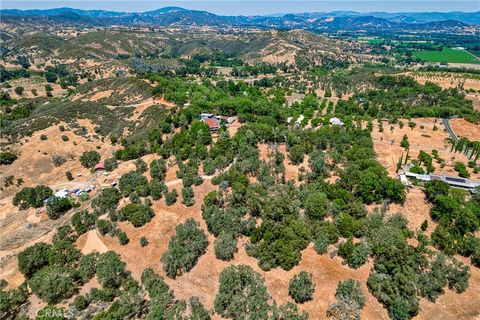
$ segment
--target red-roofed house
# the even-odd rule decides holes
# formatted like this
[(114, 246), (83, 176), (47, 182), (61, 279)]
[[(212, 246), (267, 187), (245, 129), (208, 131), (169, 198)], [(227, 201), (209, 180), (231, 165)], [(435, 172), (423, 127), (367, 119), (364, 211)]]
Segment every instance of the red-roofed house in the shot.
[(210, 131), (214, 131), (214, 132), (218, 130), (220, 126), (218, 122), (217, 121), (213, 119), (207, 118), (208, 119), (203, 119), (204, 123), (209, 127)]

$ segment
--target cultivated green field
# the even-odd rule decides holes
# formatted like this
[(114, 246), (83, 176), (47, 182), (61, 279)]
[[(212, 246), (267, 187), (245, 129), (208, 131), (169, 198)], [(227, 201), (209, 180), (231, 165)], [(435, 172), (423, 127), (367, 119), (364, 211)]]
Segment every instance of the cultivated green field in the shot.
[(444, 47), (442, 51), (414, 51), (413, 56), (427, 62), (435, 62), (458, 63), (480, 63), (479, 59), (475, 58), (475, 56), (464, 50), (456, 50)]

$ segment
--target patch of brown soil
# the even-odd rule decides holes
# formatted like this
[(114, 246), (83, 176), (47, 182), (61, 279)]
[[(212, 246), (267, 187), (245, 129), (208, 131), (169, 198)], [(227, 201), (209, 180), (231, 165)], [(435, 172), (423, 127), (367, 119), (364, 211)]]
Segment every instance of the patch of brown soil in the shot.
[(475, 110), (480, 111), (480, 95), (478, 94), (466, 94), (466, 97), (467, 99), (472, 101), (473, 107)]
[[(51, 187), (55, 186), (59, 188), (61, 183), (67, 185), (73, 185), (78, 181), (84, 182), (93, 179), (94, 175), (80, 164), (79, 157), (85, 151), (89, 151), (94, 150), (100, 153), (103, 159), (109, 158), (120, 147), (111, 145), (107, 140), (103, 142), (92, 137), (85, 137), (77, 135), (72, 131), (67, 130), (62, 133), (56, 125), (43, 130), (35, 132), (31, 137), (25, 137), (13, 147), (13, 150), (19, 154), (18, 159), (8, 166), (2, 166), (2, 171), (0, 174), (0, 181), (2, 181), (8, 176), (13, 175), (15, 179), (22, 178), (24, 182), (21, 186), (10, 186), (2, 191), (2, 197), (7, 197), (13, 195), (23, 187), (43, 184)], [(78, 120), (79, 124), (85, 127), (90, 134), (93, 134), (93, 126), (90, 122), (82, 120)], [(53, 156), (62, 156), (66, 161), (59, 166), (55, 166), (52, 159)], [(66, 177), (67, 170), (73, 174), (74, 180), (69, 182)], [(66, 142), (62, 140), (63, 134), (70, 139)], [(48, 140), (41, 140), (40, 135), (46, 135)], [(96, 149), (98, 145), (101, 149)]]
[(408, 228), (413, 231), (419, 230), (422, 223), (426, 220), (428, 221), (428, 227), (425, 234), (430, 235), (434, 230), (436, 225), (431, 218), (429, 213), (431, 206), (428, 202), (425, 201), (425, 197), (424, 193), (420, 188), (416, 187), (412, 187), (411, 189), (407, 189), (407, 194), (405, 204), (403, 205), (394, 204), (390, 205), (388, 212), (390, 214), (394, 214), (400, 212), (407, 218), (408, 222)]
[[(459, 175), (453, 169), (454, 164), (459, 161), (464, 163), (468, 163), (468, 159), (464, 154), (450, 152), (451, 145), (447, 140), (449, 137), (440, 119), (430, 118), (412, 119), (416, 124), (416, 128), (412, 129), (407, 126), (408, 121), (403, 119), (404, 127), (400, 128), (398, 124), (394, 125), (383, 122), (384, 132), (379, 132), (378, 123), (374, 121), (374, 127), (372, 133), (373, 142), (378, 161), (386, 168), (391, 176), (395, 177), (396, 165), (401, 156), (406, 156), (406, 150), (399, 145), (404, 135), (407, 134), (410, 144), (410, 159), (417, 159), (420, 150), (430, 153), (435, 149), (439, 152), (440, 157), (444, 159), (446, 163), (445, 168), (440, 168), (440, 165), (434, 161), (435, 170), (434, 174), (455, 176)], [(432, 130), (435, 125), (439, 129), (436, 131)], [(393, 125), (393, 132), (389, 129)], [(474, 180), (476, 175), (471, 175)]]
[(451, 119), (450, 122), (452, 128), (455, 133), (459, 138), (462, 137), (468, 138), (469, 140), (476, 141), (480, 141), (480, 125), (472, 123), (464, 119), (458, 118), (454, 118), (456, 119)]
[[(81, 251), (84, 255), (95, 252), (102, 253), (108, 252), (108, 248), (106, 246), (99, 237), (98, 231), (95, 229), (96, 230), (91, 230), (82, 236), (82, 237), (86, 238), (85, 243), (82, 247)], [(82, 239), (76, 240), (80, 242), (84, 239)]]
[(101, 99), (108, 98), (111, 96), (114, 91), (115, 90), (104, 90), (106, 91), (101, 91), (97, 92), (94, 94), (88, 99), (91, 101), (97, 101)]

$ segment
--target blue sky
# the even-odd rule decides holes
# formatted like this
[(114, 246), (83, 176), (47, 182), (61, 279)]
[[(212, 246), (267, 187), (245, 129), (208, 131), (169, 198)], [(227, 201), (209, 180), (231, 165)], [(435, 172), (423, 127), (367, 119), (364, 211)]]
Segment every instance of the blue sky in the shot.
[(349, 1), (345, 0), (329, 1), (318, 0), (314, 1), (282, 1), (266, 0), (256, 1), (252, 0), (240, 1), (231, 0), (215, 1), (204, 0), (190, 1), (160, 1), (151, 0), (143, 1), (123, 1), (105, 0), (101, 1), (85, 0), (76, 1), (68, 0), (53, 1), (31, 0), (5, 1), (1, 0), (1, 8), (34, 9), (40, 9), (64, 7), (70, 7), (84, 9), (102, 9), (106, 10), (138, 12), (161, 8), (167, 6), (180, 6), (186, 8), (198, 10), (204, 10), (218, 14), (227, 15), (246, 15), (265, 14), (307, 12), (332, 11), (338, 10), (349, 11), (370, 12), (375, 11), (398, 12), (431, 11), (480, 11), (480, 0), (474, 1), (467, 1), (459, 0), (455, 1), (435, 0), (418, 1), (392, 0), (388, 1), (374, 0), (365, 0)]

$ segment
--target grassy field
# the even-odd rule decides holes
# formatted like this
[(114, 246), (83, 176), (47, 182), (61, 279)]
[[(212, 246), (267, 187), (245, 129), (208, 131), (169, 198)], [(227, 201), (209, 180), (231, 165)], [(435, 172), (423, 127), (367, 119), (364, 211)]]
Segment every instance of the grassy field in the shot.
[(474, 63), (479, 64), (480, 60), (475, 58), (475, 56), (464, 50), (456, 50), (444, 47), (442, 51), (414, 51), (413, 56), (427, 62), (436, 62), (459, 63)]

